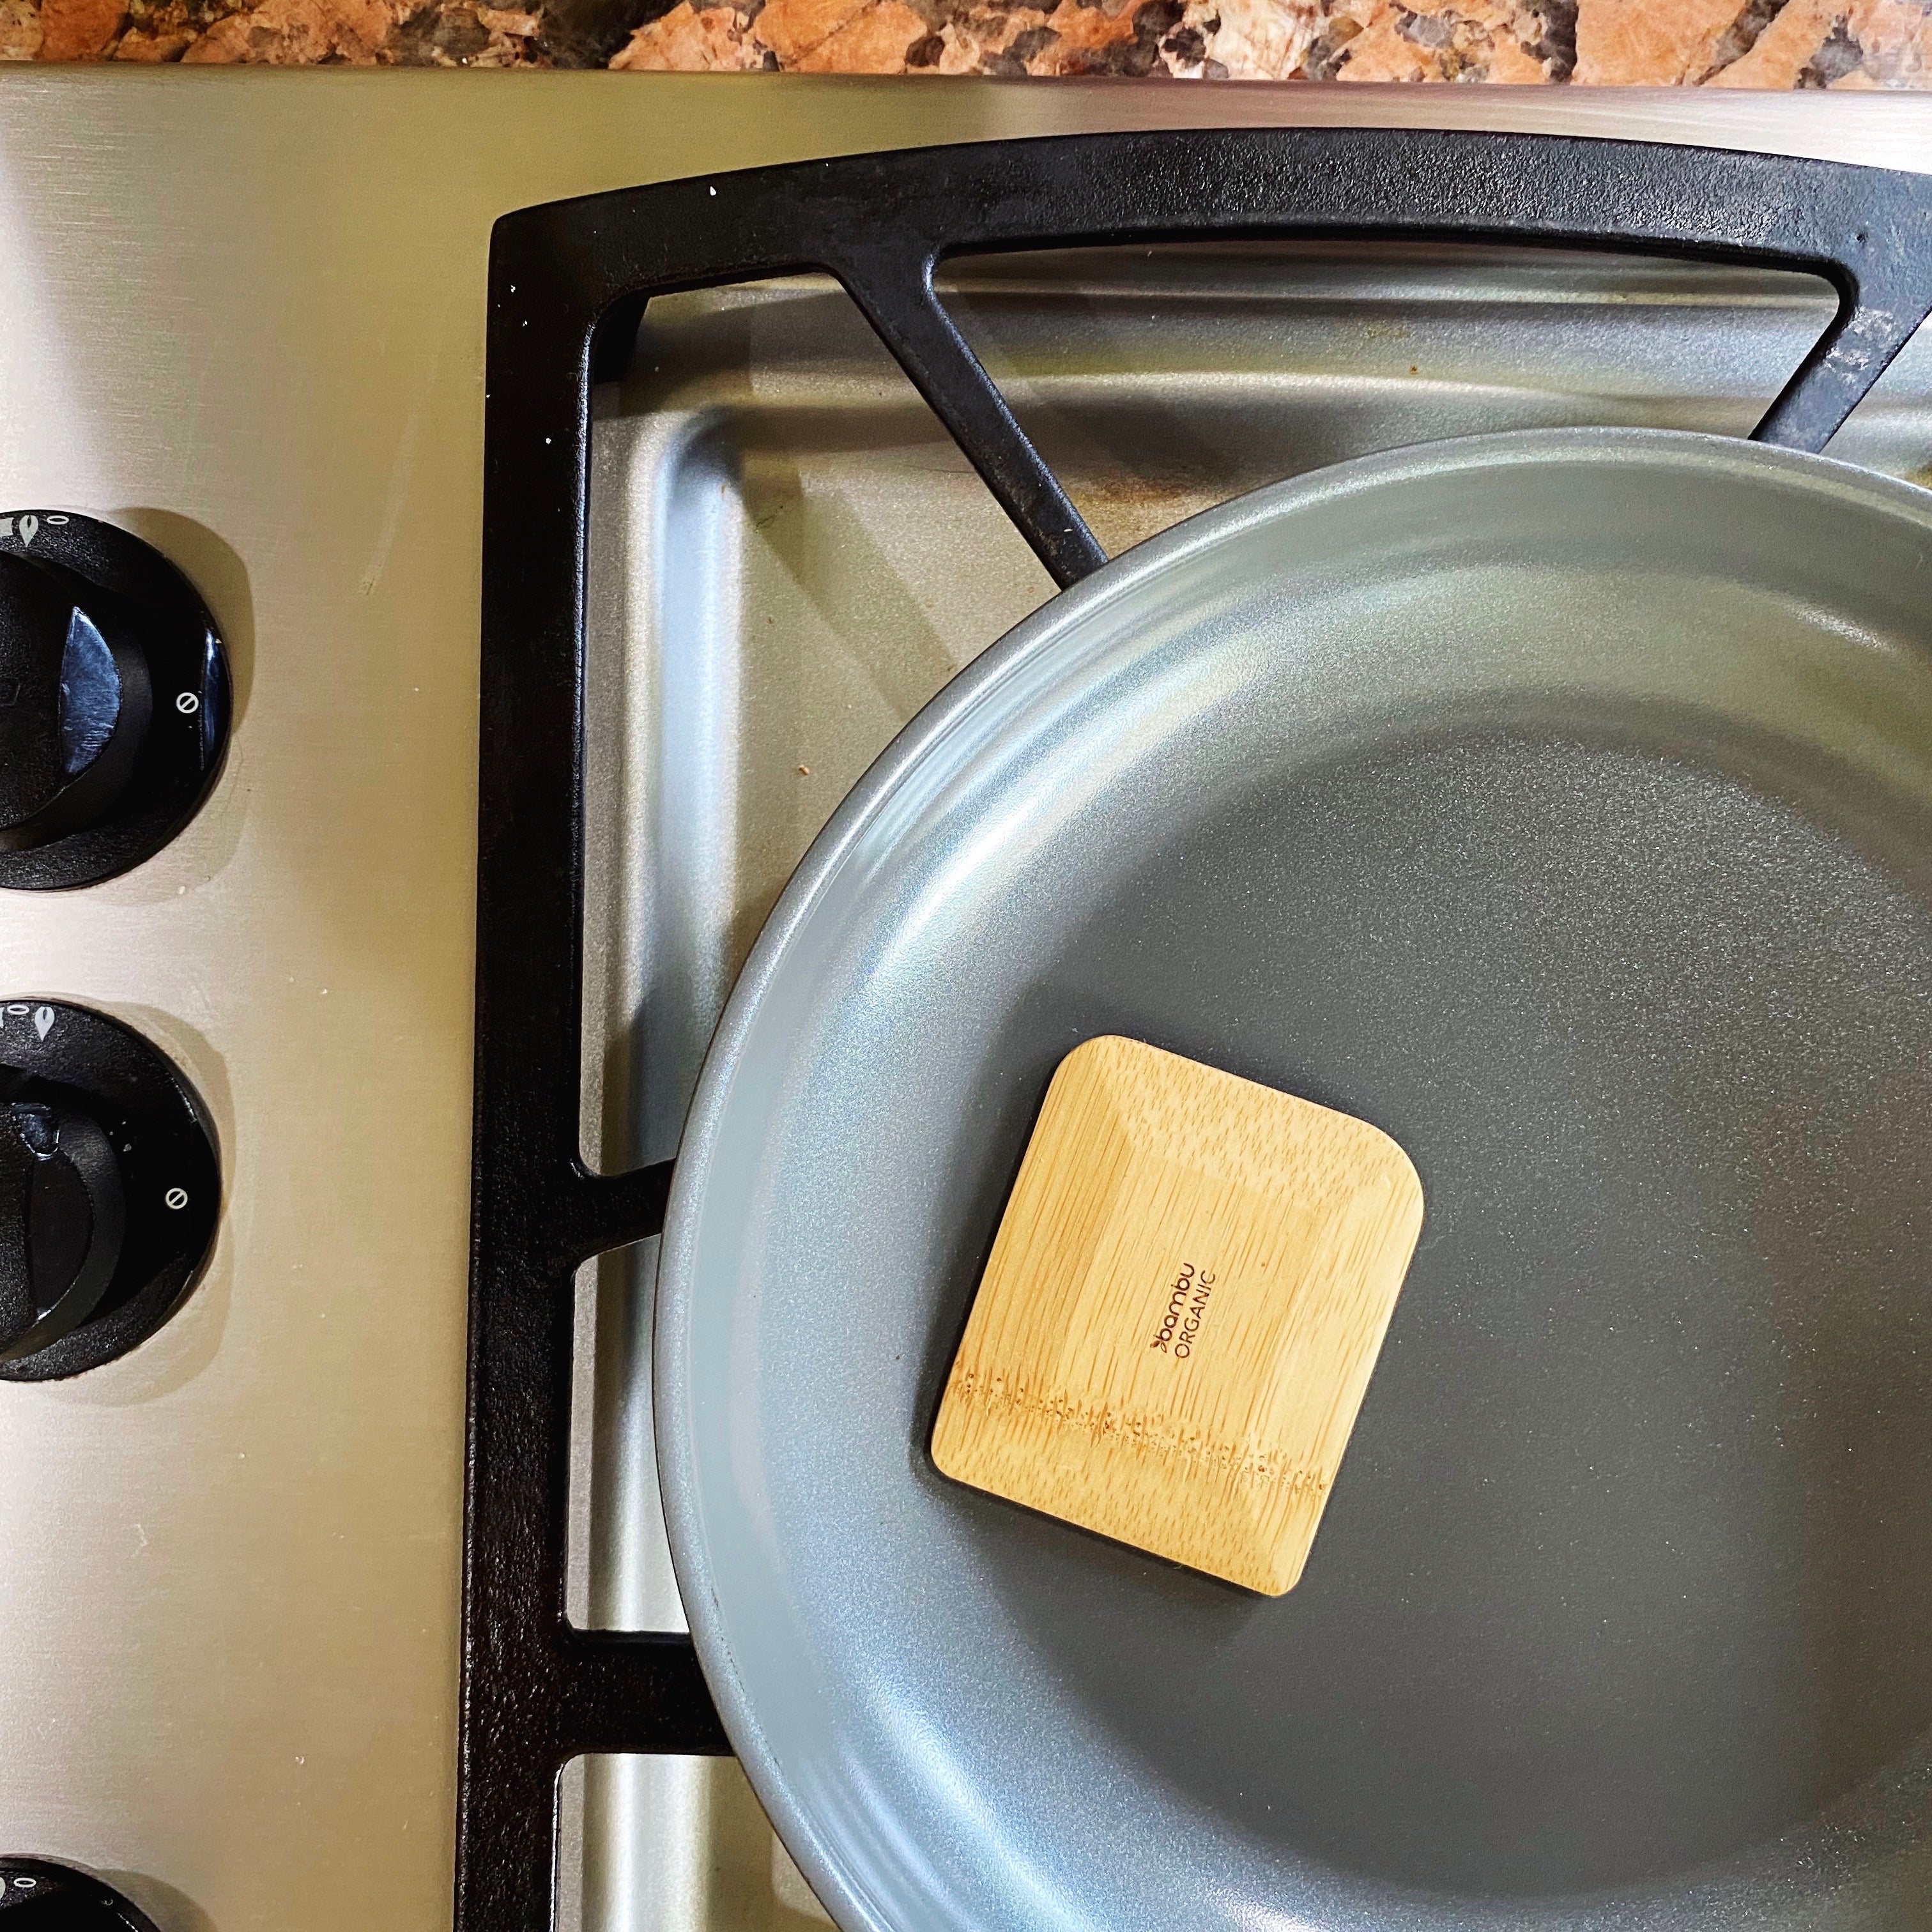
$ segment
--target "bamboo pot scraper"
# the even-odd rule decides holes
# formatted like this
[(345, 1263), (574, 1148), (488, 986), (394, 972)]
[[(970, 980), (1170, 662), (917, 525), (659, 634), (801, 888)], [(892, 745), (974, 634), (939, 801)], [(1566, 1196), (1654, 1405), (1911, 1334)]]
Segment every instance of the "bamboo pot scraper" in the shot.
[(1284, 1593), (1300, 1576), (1418, 1237), (1424, 1213), (1420, 1180), (1399, 1144), (1369, 1124), (1139, 1042), (1105, 1036), (1077, 1047), (1056, 1070), (1004, 1214), (943, 1396), (931, 1446), (940, 1471), (966, 1484), (1266, 1594)]

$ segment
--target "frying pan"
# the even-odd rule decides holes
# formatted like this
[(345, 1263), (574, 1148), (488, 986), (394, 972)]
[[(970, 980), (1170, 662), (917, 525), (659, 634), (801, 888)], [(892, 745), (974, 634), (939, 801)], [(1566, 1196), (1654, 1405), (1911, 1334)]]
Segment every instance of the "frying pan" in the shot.
[[(713, 1046), (679, 1156), (658, 1289), (659, 1448), (679, 1574), (710, 1682), (754, 1783), (820, 1896), (851, 1927), (1907, 1927), (1932, 1916), (1932, 496), (1827, 460), (1685, 434), (1600, 431), (1483, 437), (1357, 461), (1234, 502), (1126, 555), (1025, 622), (916, 718), (825, 829), (757, 944)], [(1075, 1042), (1124, 1032), (1362, 1115), (1396, 1135), (1423, 1172), (1430, 1220), (1306, 1574), (1288, 1598), (1261, 1600), (945, 1482), (925, 1450), (941, 1379), (1046, 1078)]]
[[(826, 826), (759, 938), (712, 1045), (679, 1154), (660, 1268), (656, 1362), (659, 1456), (677, 1571), (707, 1680), (754, 1784), (820, 1897), (848, 1928), (1297, 1928), (1299, 1932), (1923, 1928), (1932, 1915), (1932, 495), (1810, 454), (1683, 434), (1605, 430), (1511, 434), (1393, 452), (1270, 488), (1199, 517), (1095, 571), (981, 658), (913, 722)], [(1265, 1601), (944, 1481), (926, 1450), (941, 1381), (1048, 1076), (1076, 1042), (1122, 1032), (1361, 1115), (1396, 1136), (1423, 1173), (1429, 1221), (1304, 1581)]]

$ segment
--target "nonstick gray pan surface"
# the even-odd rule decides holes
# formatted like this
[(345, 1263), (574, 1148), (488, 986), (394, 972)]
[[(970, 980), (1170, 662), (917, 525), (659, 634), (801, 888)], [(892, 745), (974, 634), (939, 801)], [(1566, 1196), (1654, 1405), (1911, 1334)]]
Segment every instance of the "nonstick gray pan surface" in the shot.
[[(710, 1682), (754, 1784), (818, 1893), (848, 1928), (1646, 1932), (1924, 1930), (1932, 1911), (1932, 495), (1819, 458), (1690, 435), (1605, 430), (1480, 438), (1352, 463), (1227, 505), (1126, 556), (1046, 607), (940, 694), (876, 766), (817, 842), (757, 945), (713, 1046), (678, 1162), (662, 1269), (656, 1358), (660, 1456), (680, 1582)], [(1048, 1075), (1080, 1040), (1122, 1032), (1366, 1118), (1401, 1141), (1428, 1190), (1424, 1238), (1300, 1586), (1264, 1600), (945, 1481), (926, 1452), (941, 1381)]]

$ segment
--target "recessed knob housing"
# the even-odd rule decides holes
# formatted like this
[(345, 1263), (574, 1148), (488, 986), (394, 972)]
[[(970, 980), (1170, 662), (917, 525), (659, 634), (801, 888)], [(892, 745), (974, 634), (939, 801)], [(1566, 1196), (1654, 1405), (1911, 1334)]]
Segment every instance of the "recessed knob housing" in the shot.
[(152, 1334), (178, 1306), (203, 1266), (214, 1236), (219, 1206), (219, 1163), (207, 1113), (183, 1075), (152, 1043), (108, 1016), (61, 1001), (0, 1000), (0, 1380), (43, 1381), (74, 1375), (124, 1354)]
[(37, 890), (82, 885), (115, 875), (150, 856), (188, 822), (214, 785), (225, 748), (231, 703), (225, 653), (207, 609), (184, 575), (151, 546), (117, 527), (69, 512), (0, 512), (0, 885)]

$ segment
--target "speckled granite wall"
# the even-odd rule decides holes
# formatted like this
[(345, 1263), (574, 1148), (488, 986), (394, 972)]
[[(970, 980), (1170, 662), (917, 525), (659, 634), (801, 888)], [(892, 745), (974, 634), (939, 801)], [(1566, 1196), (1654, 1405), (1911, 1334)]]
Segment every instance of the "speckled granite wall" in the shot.
[(609, 65), (620, 69), (1114, 76), (1858, 88), (1932, 86), (1932, 0), (534, 0), (528, 5), (490, 6), (478, 0), (0, 0), (0, 58), (21, 60), (382, 64), (484, 67)]

